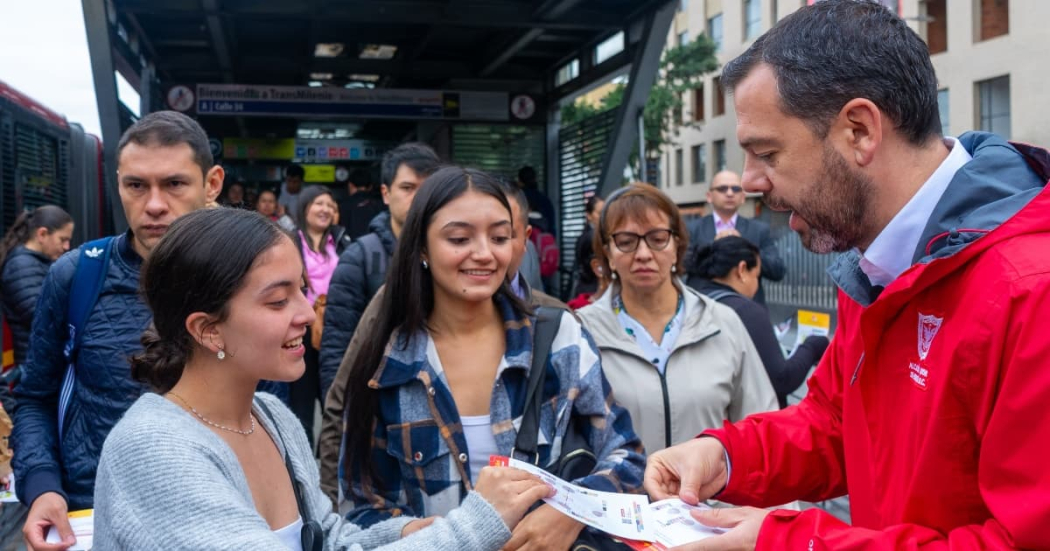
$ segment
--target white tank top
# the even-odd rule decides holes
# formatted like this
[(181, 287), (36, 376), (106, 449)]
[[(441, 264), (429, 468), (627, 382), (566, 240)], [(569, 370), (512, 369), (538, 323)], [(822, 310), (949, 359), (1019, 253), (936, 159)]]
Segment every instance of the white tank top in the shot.
[(302, 546), (301, 534), (303, 526), (302, 518), (298, 517), (292, 524), (274, 531), (274, 532), (283, 544), (291, 551), (303, 551)]
[(472, 483), (476, 483), (481, 469), (489, 464), (489, 456), (500, 454), (493, 434), (490, 414), (480, 416), (461, 416), (461, 421), (470, 458), (469, 464)]

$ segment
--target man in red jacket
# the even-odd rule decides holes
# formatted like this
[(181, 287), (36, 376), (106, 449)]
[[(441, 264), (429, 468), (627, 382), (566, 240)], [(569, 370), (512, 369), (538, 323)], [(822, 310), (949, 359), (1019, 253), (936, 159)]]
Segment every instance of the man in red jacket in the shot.
[[(901, 19), (878, 4), (853, 0), (824, 0), (788, 16), (723, 69), (722, 82), (734, 94), (738, 137), (746, 155), (744, 187), (762, 193), (771, 207), (792, 211), (790, 225), (813, 252), (843, 252), (828, 272), (840, 288), (838, 333), (811, 380), (807, 397), (798, 406), (750, 417), (651, 456), (644, 485), (655, 500), (675, 496), (692, 503), (709, 497), (744, 506), (696, 515), (703, 523), (731, 528), (727, 533), (683, 549), (1050, 549), (1050, 471), (1043, 462), (1050, 456), (1050, 344), (1042, 325), (1050, 304), (1050, 191), (1044, 191), (1050, 172), (1050, 153), (984, 133), (968, 133), (956, 139), (940, 136), (936, 78), (924, 43)], [(761, 508), (797, 499), (819, 501), (850, 494), (852, 526), (818, 509), (770, 512)]]

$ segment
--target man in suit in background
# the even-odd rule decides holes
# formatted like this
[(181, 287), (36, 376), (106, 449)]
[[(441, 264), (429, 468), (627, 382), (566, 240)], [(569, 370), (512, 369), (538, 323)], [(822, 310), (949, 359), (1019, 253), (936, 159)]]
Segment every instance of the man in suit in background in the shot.
[[(761, 262), (761, 277), (774, 281), (780, 281), (785, 275), (785, 264), (773, 240), (768, 224), (760, 220), (741, 217), (738, 212), (746, 197), (738, 174), (728, 170), (717, 173), (712, 180), (711, 186), (707, 194), (707, 199), (712, 208), (712, 213), (688, 225), (690, 236), (690, 245), (686, 263), (687, 272), (689, 276), (687, 283), (694, 288), (693, 282), (696, 277), (694, 260), (698, 251), (719, 238), (730, 236), (740, 236), (759, 247)], [(761, 304), (765, 304), (764, 292), (761, 283), (753, 300)]]

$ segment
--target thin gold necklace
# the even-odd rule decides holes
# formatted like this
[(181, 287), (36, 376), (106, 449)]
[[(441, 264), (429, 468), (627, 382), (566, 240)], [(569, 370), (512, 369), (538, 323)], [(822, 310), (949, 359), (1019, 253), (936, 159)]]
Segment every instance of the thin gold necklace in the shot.
[(182, 397), (173, 391), (169, 391), (168, 394), (173, 395), (195, 415), (202, 421), (211, 426), (219, 429), (244, 436), (248, 436), (254, 433), (256, 426), (254, 415), (250, 412), (249, 413), (251, 428), (247, 430), (242, 430), (231, 428), (221, 424), (216, 423), (208, 419), (200, 413), (193, 407)]

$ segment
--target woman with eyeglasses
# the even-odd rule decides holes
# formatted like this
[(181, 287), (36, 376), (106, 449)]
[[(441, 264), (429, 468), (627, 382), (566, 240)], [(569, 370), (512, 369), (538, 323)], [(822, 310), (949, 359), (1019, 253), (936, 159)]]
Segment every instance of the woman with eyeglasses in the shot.
[(778, 409), (776, 397), (758, 354), (739, 317), (732, 310), (685, 286), (680, 279), (681, 263), (688, 246), (688, 233), (676, 205), (654, 186), (635, 183), (608, 196), (595, 235), (594, 249), (604, 271), (611, 279), (611, 286), (596, 302), (577, 311), (601, 351), (603, 368), (618, 402), (626, 408), (649, 454), (692, 438), (704, 429), (721, 426), (724, 421), (737, 421), (750, 414)]

